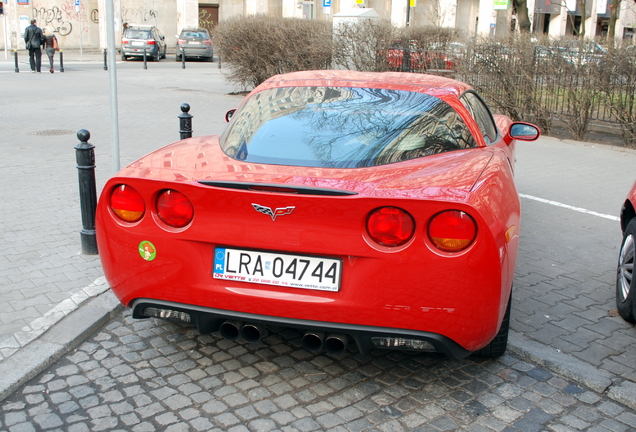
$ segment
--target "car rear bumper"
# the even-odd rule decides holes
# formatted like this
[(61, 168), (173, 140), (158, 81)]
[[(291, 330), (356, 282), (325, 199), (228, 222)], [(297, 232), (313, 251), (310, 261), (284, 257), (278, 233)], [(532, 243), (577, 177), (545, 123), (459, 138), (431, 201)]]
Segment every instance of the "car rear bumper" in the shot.
[(210, 47), (207, 48), (183, 48), (185, 49), (178, 48), (175, 55), (181, 56), (184, 50), (185, 52), (185, 58), (213, 58), (213, 49)]
[[(144, 48), (137, 48), (133, 49), (124, 49), (121, 51), (122, 55), (129, 56), (143, 56), (144, 54)], [(154, 56), (157, 54), (158, 50), (159, 49), (155, 48), (150, 49), (146, 48), (145, 50), (146, 52), (146, 56), (151, 57), (149, 56)]]
[(255, 342), (263, 335), (266, 326), (273, 326), (295, 328), (305, 332), (303, 338), (303, 347), (317, 353), (323, 349), (331, 354), (340, 354), (346, 347), (348, 339), (355, 342), (360, 352), (364, 354), (373, 349), (407, 349), (425, 352), (438, 352), (455, 359), (460, 359), (472, 354), (448, 337), (436, 333), (404, 329), (307, 320), (263, 315), (231, 311), (151, 299), (136, 299), (130, 305), (134, 318), (140, 319), (154, 317), (164, 318), (196, 326), (203, 335), (220, 330), (223, 337), (232, 340), (237, 339), (239, 335), (249, 342)]

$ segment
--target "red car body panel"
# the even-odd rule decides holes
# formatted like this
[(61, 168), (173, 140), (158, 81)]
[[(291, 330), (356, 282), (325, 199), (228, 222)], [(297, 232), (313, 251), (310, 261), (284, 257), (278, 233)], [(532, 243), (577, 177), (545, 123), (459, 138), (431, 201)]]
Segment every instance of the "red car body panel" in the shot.
[(621, 226), (621, 230), (624, 232), (627, 226), (632, 219), (636, 217), (636, 181), (627, 196), (627, 197), (621, 209), (620, 218)]
[[(295, 73), (272, 78), (254, 91), (283, 86), (313, 85), (379, 87), (430, 93), (444, 100), (462, 115), (479, 143), (477, 148), (444, 153), (381, 166), (351, 169), (315, 168), (247, 163), (230, 158), (220, 149), (218, 136), (192, 138), (166, 146), (131, 164), (107, 182), (102, 193), (96, 214), (97, 238), (104, 272), (113, 291), (126, 307), (140, 298), (259, 316), (404, 330), (444, 335), (469, 352), (484, 348), (498, 332), (510, 297), (519, 241), (520, 205), (513, 178), (514, 142), (506, 135), (511, 122), (506, 116), (496, 117), (500, 132), (498, 141), (486, 147), (478, 128), (457, 97), (471, 88), (462, 83), (434, 76), (396, 73), (376, 74), (319, 71)], [(341, 288), (336, 292), (317, 291), (213, 278), (213, 255), (217, 246), (342, 259)], [(427, 224), (434, 215), (449, 208), (470, 214), (477, 224), (478, 236), (471, 246), (458, 253), (442, 252), (433, 245), (427, 234)], [(369, 238), (364, 225), (370, 212), (381, 206), (396, 206), (409, 212), (416, 221), (415, 235), (404, 245), (394, 248), (382, 247)], [(161, 222), (153, 205), (160, 191), (167, 189), (177, 190), (189, 198), (194, 207), (194, 220), (184, 228), (172, 228)], [(111, 191), (122, 183), (134, 187), (144, 199), (147, 213), (139, 222), (127, 223), (117, 218), (108, 204)], [(355, 192), (345, 196), (321, 196), (231, 189), (203, 183), (207, 181), (304, 187)], [(253, 209), (254, 203), (274, 209), (295, 206), (293, 213), (273, 219)], [(156, 258), (149, 262), (140, 257), (138, 246), (148, 240), (155, 246)]]

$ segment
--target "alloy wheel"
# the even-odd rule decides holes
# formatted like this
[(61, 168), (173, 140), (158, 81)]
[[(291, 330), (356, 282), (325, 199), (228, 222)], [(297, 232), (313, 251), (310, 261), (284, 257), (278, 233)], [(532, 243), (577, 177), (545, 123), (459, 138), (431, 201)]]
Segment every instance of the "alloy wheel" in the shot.
[(626, 237), (621, 250), (619, 258), (618, 273), (618, 279), (620, 287), (621, 301), (625, 302), (628, 298), (633, 278), (635, 255), (635, 241), (634, 236), (630, 234)]

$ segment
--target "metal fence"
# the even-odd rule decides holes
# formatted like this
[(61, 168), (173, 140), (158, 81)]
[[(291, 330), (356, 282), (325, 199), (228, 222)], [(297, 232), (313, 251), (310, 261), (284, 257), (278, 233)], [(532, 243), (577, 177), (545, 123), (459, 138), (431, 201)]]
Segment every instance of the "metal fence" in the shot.
[(443, 69), (428, 69), (428, 73), (450, 76), (473, 85), (494, 110), (508, 115), (517, 120), (532, 121), (549, 131), (555, 120), (559, 121), (571, 131), (575, 138), (583, 138), (591, 126), (602, 126), (622, 135), (626, 145), (634, 146), (636, 140), (636, 50), (625, 49), (593, 52), (558, 45), (546, 47), (529, 44), (516, 44), (489, 43), (467, 47), (460, 53), (455, 48), (450, 52), (436, 52), (437, 58), (453, 58), (453, 61), (445, 62)]

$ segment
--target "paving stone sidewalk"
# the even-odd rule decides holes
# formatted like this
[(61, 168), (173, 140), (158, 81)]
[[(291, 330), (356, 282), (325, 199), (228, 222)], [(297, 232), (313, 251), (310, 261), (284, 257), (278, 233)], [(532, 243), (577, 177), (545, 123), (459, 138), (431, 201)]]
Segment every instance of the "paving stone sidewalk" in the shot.
[[(77, 129), (88, 129), (96, 149), (98, 189), (113, 172), (109, 122), (107, 72), (103, 71), (101, 53), (92, 53), (93, 58), (77, 59), (77, 53), (67, 53), (65, 73), (47, 74), (14, 73), (12, 59), (0, 59), (0, 74), (5, 85), (2, 100), (0, 179), (4, 187), (0, 190), (0, 297), (5, 307), (0, 311), (0, 394), (5, 396), (82, 341), (100, 326), (121, 313), (102, 276), (98, 257), (81, 255), (79, 240), (80, 220), (74, 150)], [(613, 314), (613, 280), (620, 236), (616, 222), (549, 205), (530, 199), (522, 199), (523, 213), (522, 239), (514, 294), (510, 353), (567, 377), (636, 410), (636, 329)], [(162, 61), (143, 70), (141, 62), (118, 63), (121, 166), (178, 138), (178, 117), (181, 102), (191, 103), (195, 135), (213, 134), (224, 129), (224, 112), (241, 102), (240, 89), (228, 84), (217, 64), (189, 63), (184, 71), (177, 62)], [(614, 216), (634, 179), (635, 151), (542, 138), (540, 142), (518, 146), (517, 176), (520, 194), (548, 199)]]
[(612, 400), (601, 392), (597, 392), (512, 355), (506, 355), (496, 360), (467, 359), (456, 362), (437, 355), (376, 350), (366, 356), (349, 351), (342, 356), (314, 355), (302, 349), (299, 332), (273, 329), (267, 337), (258, 343), (229, 342), (215, 334), (202, 336), (194, 329), (157, 320), (133, 320), (127, 310), (91, 336), (77, 348), (6, 399), (0, 407), (0, 429), (12, 432), (41, 430), (77, 432), (94, 431), (149, 431), (308, 432), (312, 431), (357, 432), (405, 431), (434, 432), (461, 430), (480, 432), (509, 431), (633, 431), (636, 419), (634, 410)]

